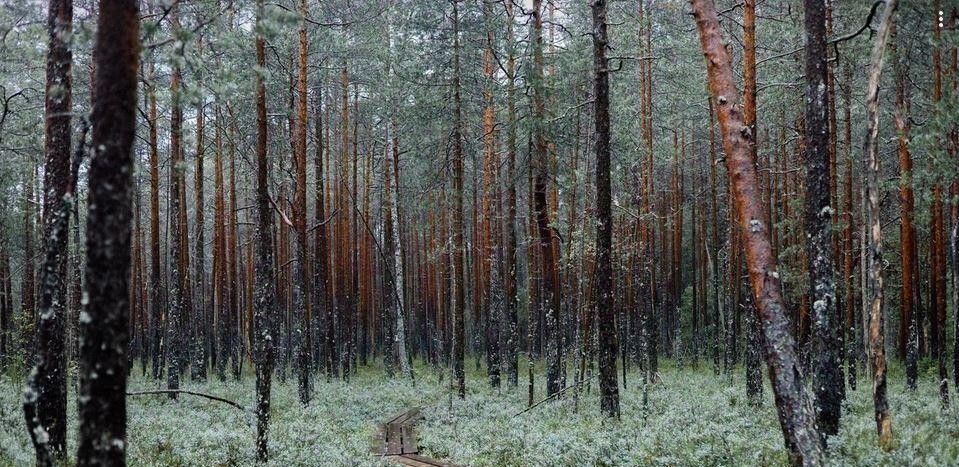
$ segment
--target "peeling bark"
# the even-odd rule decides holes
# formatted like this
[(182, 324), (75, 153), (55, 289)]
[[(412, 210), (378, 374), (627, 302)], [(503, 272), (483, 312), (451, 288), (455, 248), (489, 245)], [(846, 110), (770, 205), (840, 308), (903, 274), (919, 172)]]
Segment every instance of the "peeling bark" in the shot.
[(803, 384), (801, 371), (794, 349), (794, 342), (789, 330), (776, 262), (772, 254), (768, 228), (762, 221), (764, 214), (759, 198), (756, 172), (749, 148), (753, 137), (744, 124), (742, 112), (738, 104), (739, 93), (735, 86), (730, 54), (725, 48), (714, 3), (710, 0), (690, 0), (700, 35), (701, 45), (706, 59), (711, 95), (718, 118), (726, 154), (726, 165), (732, 181), (732, 189), (739, 225), (744, 238), (747, 263), (758, 317), (762, 321), (766, 347), (766, 357), (781, 426), (791, 462), (795, 465), (820, 465), (824, 463), (823, 447), (814, 421), (810, 399)]

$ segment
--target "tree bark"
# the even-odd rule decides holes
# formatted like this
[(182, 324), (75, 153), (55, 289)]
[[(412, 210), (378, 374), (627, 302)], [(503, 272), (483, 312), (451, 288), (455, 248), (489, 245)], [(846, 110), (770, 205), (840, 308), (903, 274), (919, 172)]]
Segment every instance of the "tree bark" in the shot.
[(161, 276), (159, 213), (159, 168), (157, 124), (158, 123), (157, 110), (155, 64), (151, 61), (147, 80), (148, 106), (148, 118), (150, 178), (150, 243), (151, 247), (150, 280), (150, 317), (152, 361), (152, 376), (153, 380), (159, 380), (162, 374), (161, 353), (162, 332), (161, 319), (163, 283)]
[[(743, 58), (744, 94), (743, 114), (744, 124), (755, 137), (757, 133), (756, 122), (757, 118), (756, 59), (756, 0), (745, 0), (743, 5), (743, 37), (744, 53)], [(746, 375), (747, 397), (753, 405), (761, 403), (762, 385), (762, 372), (760, 368), (762, 340), (758, 319), (747, 317), (747, 324)], [(757, 145), (754, 140), (750, 146), (751, 156), (755, 165), (757, 162)]]
[(868, 260), (868, 275), (866, 283), (868, 293), (870, 362), (873, 378), (873, 394), (875, 418), (880, 447), (888, 452), (892, 447), (892, 432), (887, 393), (884, 332), (882, 242), (882, 232), (880, 214), (880, 158), (878, 152), (879, 112), (878, 92), (885, 50), (891, 31), (899, 0), (887, 0), (881, 21), (872, 49), (869, 72), (869, 79), (866, 91), (867, 126), (864, 144), (864, 157), (868, 162), (868, 169), (866, 173), (867, 183), (869, 243), (866, 255)]
[(609, 73), (606, 52), (608, 45), (607, 22), (607, 6), (605, 0), (593, 0), (591, 4), (592, 16), (592, 37), (594, 84), (594, 110), (596, 169), (596, 299), (594, 303), (599, 329), (599, 357), (601, 410), (606, 416), (618, 418), (620, 414), (617, 374), (617, 363), (618, 348), (614, 307), (612, 259), (612, 235), (613, 227), (611, 195), (610, 164)]
[(66, 335), (66, 294), (69, 224), (73, 201), (70, 151), (71, 147), (72, 59), (71, 45), (72, 25), (72, 0), (54, 0), (49, 3), (48, 22), (49, 45), (46, 64), (45, 125), (45, 165), (43, 185), (43, 256), (39, 279), (40, 283), (37, 328), (37, 363), (27, 382), (28, 390), (24, 396), (24, 409), (27, 414), (27, 425), (34, 445), (37, 465), (48, 465), (63, 458), (66, 453), (67, 412), (66, 355), (64, 351)]
[[(167, 389), (174, 390), (179, 389), (182, 325), (181, 320), (185, 293), (182, 276), (186, 271), (181, 270), (182, 262), (183, 236), (181, 230), (183, 226), (180, 221), (181, 213), (185, 208), (182, 204), (183, 174), (182, 140), (181, 71), (178, 63), (175, 58), (171, 80), (171, 96), (172, 96), (170, 149), (171, 153), (169, 211), (170, 226), (169, 243), (169, 296), (166, 325), (165, 350), (165, 360), (167, 368)], [(178, 8), (175, 4), (170, 11), (171, 27), (175, 30), (180, 28)], [(179, 42), (175, 52), (177, 56), (183, 56), (183, 43)], [(170, 392), (169, 399), (176, 399), (178, 393)]]
[(914, 309), (915, 301), (914, 295), (918, 286), (916, 279), (918, 278), (916, 232), (913, 225), (914, 199), (912, 175), (913, 167), (909, 144), (911, 126), (910, 119), (910, 105), (907, 88), (908, 72), (907, 65), (899, 53), (894, 41), (890, 46), (893, 55), (896, 78), (896, 103), (894, 117), (898, 144), (897, 151), (899, 164), (900, 238), (902, 286), (900, 300), (900, 321), (898, 333), (898, 350), (901, 358), (905, 357), (906, 365), (907, 387), (914, 390), (917, 386), (918, 372), (918, 328)]
[(724, 46), (715, 5), (711, 0), (690, 0), (700, 35), (701, 44), (706, 60), (710, 87), (722, 134), (726, 155), (726, 164), (731, 176), (734, 200), (737, 208), (739, 227), (744, 237), (746, 258), (758, 317), (763, 324), (766, 347), (766, 356), (776, 401), (780, 423), (791, 462), (795, 465), (821, 465), (824, 461), (824, 452), (814, 420), (810, 399), (803, 385), (800, 368), (794, 352), (794, 343), (790, 333), (775, 258), (773, 258), (768, 229), (763, 222), (763, 209), (758, 200), (756, 173), (749, 147), (753, 138), (743, 121), (743, 116), (737, 104), (739, 92), (735, 88), (730, 55)]
[(79, 416), (80, 422), (77, 459), (78, 466), (109, 465), (125, 465), (126, 439), (126, 400), (129, 305), (128, 287), (129, 283), (132, 209), (133, 142), (135, 134), (139, 46), (139, 21), (138, 2), (131, 0), (100, 0), (98, 23), (94, 48), (94, 59), (98, 65), (95, 76), (97, 98), (93, 107), (92, 147), (95, 152), (88, 172), (89, 184), (86, 242), (87, 260), (86, 264), (87, 300), (80, 319), (81, 341)]
[(299, 21), (298, 38), (298, 67), (295, 140), (295, 189), (293, 206), (294, 226), (296, 231), (294, 267), (294, 310), (298, 315), (298, 391), (300, 402), (305, 405), (310, 402), (312, 389), (312, 309), (309, 273), (311, 264), (308, 253), (309, 243), (307, 225), (306, 181), (307, 177), (307, 131), (308, 125), (307, 114), (307, 62), (309, 45), (306, 30), (307, 0), (300, 0), (300, 8), (302, 16)]
[(464, 229), (463, 216), (464, 203), (463, 176), (463, 149), (460, 62), (459, 17), (458, 0), (452, 0), (453, 12), (453, 75), (452, 79), (454, 108), (452, 136), (453, 154), (453, 204), (452, 234), (453, 242), (453, 275), (454, 287), (452, 307), (454, 315), (453, 332), (453, 370), (456, 381), (459, 399), (465, 399), (465, 370), (464, 366), (465, 346), (464, 307), (465, 309), (464, 244), (463, 233)]
[[(195, 222), (193, 280), (193, 304), (191, 320), (191, 359), (190, 363), (191, 379), (205, 382), (207, 375), (206, 363), (207, 359), (205, 342), (207, 331), (206, 327), (207, 301), (207, 281), (205, 269), (205, 207), (204, 198), (205, 128), (205, 96), (201, 95), (196, 111), (196, 133), (195, 188)], [(202, 60), (202, 35), (198, 35), (197, 44), (197, 56)], [(202, 71), (198, 68), (196, 77), (198, 82), (202, 82), (203, 78)]]
[(838, 348), (834, 323), (836, 315), (835, 284), (833, 273), (832, 222), (834, 209), (831, 205), (829, 107), (827, 88), (828, 72), (827, 65), (826, 0), (805, 0), (806, 73), (805, 144), (806, 181), (805, 200), (805, 218), (809, 270), (810, 300), (812, 304), (812, 352), (813, 378), (817, 423), (824, 437), (837, 434), (839, 426), (842, 378), (839, 372), (839, 361), (835, 355)]
[[(257, 70), (255, 80), (255, 92), (257, 132), (256, 155), (256, 216), (257, 228), (255, 234), (256, 267), (255, 271), (254, 350), (254, 359), (256, 378), (256, 457), (259, 462), (266, 462), (268, 457), (268, 445), (270, 413), (270, 395), (274, 356), (274, 348), (271, 323), (274, 319), (276, 298), (274, 279), (272, 231), (273, 223), (273, 212), (271, 208), (268, 181), (266, 91), (262, 72)], [(258, 70), (265, 70), (265, 41), (261, 26), (264, 14), (263, 0), (256, 0), (256, 26), (255, 51)]]
[(533, 175), (533, 188), (532, 195), (536, 232), (536, 239), (540, 256), (538, 264), (542, 283), (536, 307), (544, 318), (543, 326), (546, 349), (547, 373), (546, 377), (547, 395), (551, 396), (560, 390), (560, 349), (561, 331), (558, 325), (558, 318), (560, 298), (556, 282), (556, 262), (553, 245), (553, 232), (550, 223), (550, 212), (548, 203), (549, 163), (549, 143), (546, 132), (546, 89), (543, 72), (542, 0), (532, 0), (532, 24), (531, 39), (533, 54), (530, 76), (530, 84), (532, 91), (533, 142), (531, 160)]
[(506, 218), (505, 223), (506, 235), (504, 276), (506, 323), (506, 338), (504, 354), (508, 385), (515, 388), (518, 384), (518, 359), (519, 333), (517, 309), (518, 305), (516, 269), (517, 262), (516, 205), (516, 135), (517, 129), (515, 104), (516, 52), (516, 43), (513, 30), (514, 18), (514, 7), (512, 1), (505, 2), (507, 29), (507, 57), (506, 68), (507, 88), (506, 92), (507, 108), (506, 137), (507, 164), (506, 177)]

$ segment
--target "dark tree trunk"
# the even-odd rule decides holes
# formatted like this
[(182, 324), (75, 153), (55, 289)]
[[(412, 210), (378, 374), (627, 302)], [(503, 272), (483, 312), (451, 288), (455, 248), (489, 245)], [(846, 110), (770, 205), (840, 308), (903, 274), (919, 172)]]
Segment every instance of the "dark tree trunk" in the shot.
[[(205, 145), (204, 137), (205, 103), (201, 95), (201, 100), (197, 105), (196, 128), (195, 193), (195, 225), (196, 233), (194, 237), (193, 304), (190, 327), (192, 334), (190, 342), (191, 346), (190, 373), (193, 380), (205, 381), (207, 376), (205, 337), (207, 332), (205, 318), (207, 311), (207, 285), (205, 269), (204, 200), (204, 167)], [(202, 82), (203, 77), (198, 68), (197, 75), (197, 81)], [(202, 36), (198, 37), (198, 49), (202, 49)]]
[(89, 170), (89, 187), (86, 238), (87, 260), (85, 274), (87, 282), (87, 302), (81, 316), (81, 343), (79, 415), (80, 422), (77, 461), (78, 466), (109, 465), (116, 466), (125, 465), (126, 439), (126, 393), (127, 373), (126, 351), (128, 342), (130, 255), (132, 208), (133, 143), (136, 121), (135, 113), (139, 50), (139, 15), (137, 2), (130, 0), (100, 0), (98, 24), (94, 49), (94, 59), (99, 65), (96, 70), (96, 99), (93, 109), (92, 146), (95, 152)]
[(890, 49), (893, 53), (894, 68), (896, 75), (896, 103), (894, 117), (898, 143), (897, 151), (899, 162), (900, 239), (901, 257), (901, 271), (902, 283), (900, 299), (900, 320), (897, 344), (900, 358), (905, 356), (907, 387), (914, 390), (917, 386), (918, 372), (918, 328), (915, 321), (916, 315), (914, 294), (916, 290), (918, 273), (916, 261), (917, 257), (916, 231), (913, 225), (914, 199), (912, 176), (913, 167), (909, 144), (909, 134), (911, 129), (910, 116), (910, 102), (907, 89), (908, 73), (907, 65), (899, 53), (894, 40), (890, 45)]
[(161, 353), (162, 331), (161, 313), (162, 307), (162, 286), (160, 248), (159, 209), (159, 165), (157, 131), (157, 111), (156, 86), (154, 65), (151, 61), (149, 72), (148, 85), (148, 107), (150, 182), (150, 241), (151, 247), (150, 284), (150, 314), (152, 365), (152, 379), (160, 380), (162, 373)]
[(454, 315), (453, 330), (453, 371), (460, 399), (465, 399), (465, 370), (464, 366), (465, 350), (465, 327), (464, 318), (465, 298), (464, 251), (465, 247), (463, 235), (464, 227), (463, 217), (464, 207), (463, 172), (462, 109), (460, 83), (460, 64), (459, 17), (458, 0), (452, 0), (453, 8), (453, 76), (452, 80), (454, 107), (452, 138), (453, 150), (453, 179), (454, 200), (452, 225), (453, 231), (453, 296), (452, 307)]
[(546, 377), (547, 395), (552, 396), (560, 390), (560, 348), (561, 332), (558, 325), (558, 318), (560, 298), (557, 288), (555, 251), (553, 247), (553, 232), (550, 223), (550, 210), (548, 204), (549, 160), (549, 143), (546, 132), (546, 89), (543, 71), (542, 0), (532, 0), (532, 26), (531, 39), (533, 51), (532, 65), (530, 71), (530, 83), (532, 91), (533, 143), (530, 163), (533, 171), (532, 201), (539, 258), (538, 262), (541, 285), (535, 308), (543, 317), (543, 331), (546, 349), (547, 373)]
[[(167, 389), (174, 390), (179, 388), (180, 365), (182, 356), (181, 348), (182, 326), (181, 320), (185, 293), (182, 275), (188, 272), (182, 270), (182, 249), (186, 247), (183, 243), (181, 216), (183, 193), (182, 140), (181, 73), (179, 65), (175, 62), (172, 73), (171, 84), (172, 107), (170, 121), (170, 149), (171, 153), (169, 211), (169, 276), (168, 280), (169, 294), (165, 338), (165, 359), (167, 374)], [(170, 11), (171, 27), (175, 30), (179, 28), (178, 8), (175, 4)], [(183, 44), (179, 41), (175, 55), (183, 56)], [(169, 392), (169, 399), (177, 399), (177, 392)]]
[(836, 356), (837, 344), (835, 330), (836, 315), (835, 296), (835, 284), (833, 275), (832, 216), (834, 209), (830, 204), (829, 106), (826, 83), (827, 79), (826, 0), (805, 0), (806, 86), (805, 132), (806, 192), (805, 218), (809, 268), (810, 300), (812, 304), (812, 374), (813, 385), (815, 396), (817, 423), (824, 436), (835, 435), (839, 427), (842, 377), (839, 373), (839, 361)]
[(507, 32), (507, 61), (506, 66), (507, 82), (507, 113), (506, 136), (507, 166), (506, 179), (506, 217), (505, 224), (506, 234), (504, 275), (506, 322), (506, 339), (504, 353), (508, 387), (518, 386), (518, 360), (519, 334), (517, 308), (518, 304), (516, 268), (517, 262), (516, 205), (517, 200), (516, 185), (516, 134), (517, 128), (515, 102), (515, 87), (516, 70), (515, 53), (516, 43), (513, 32), (514, 14), (513, 2), (504, 2), (506, 10)]
[(0, 371), (5, 371), (8, 366), (8, 360), (12, 351), (11, 319), (12, 315), (13, 301), (9, 262), (9, 254), (4, 229), (0, 226)]
[[(322, 347), (325, 364), (324, 368), (328, 378), (334, 375), (334, 362), (332, 358), (334, 354), (335, 336), (333, 329), (332, 317), (333, 309), (330, 302), (329, 293), (328, 250), (328, 230), (326, 225), (320, 225), (316, 230), (314, 242), (314, 259), (315, 263), (313, 271), (314, 279), (313, 288), (315, 311), (322, 321), (324, 330)], [(315, 167), (316, 189), (315, 211), (318, 224), (326, 222), (324, 170), (323, 164), (325, 144), (323, 128), (323, 97), (322, 88), (319, 88), (316, 97), (315, 122), (316, 150), (314, 163)]]
[[(255, 80), (257, 133), (256, 154), (256, 219), (257, 227), (255, 235), (256, 267), (255, 274), (254, 349), (254, 360), (256, 376), (256, 457), (259, 462), (266, 462), (268, 455), (268, 434), (270, 414), (270, 396), (274, 354), (271, 322), (274, 318), (276, 298), (274, 279), (272, 231), (273, 222), (268, 183), (266, 92), (263, 75), (257, 71)], [(260, 70), (265, 69), (265, 41), (260, 28), (263, 20), (263, 0), (257, 0), (256, 7), (257, 34), (255, 41), (256, 62)]]
[(66, 444), (67, 413), (66, 355), (64, 351), (66, 334), (66, 297), (69, 222), (72, 209), (70, 139), (72, 76), (72, 54), (69, 41), (72, 33), (72, 0), (54, 0), (49, 3), (48, 20), (49, 46), (46, 65), (45, 128), (45, 165), (43, 187), (43, 257), (41, 265), (37, 328), (37, 364), (27, 383), (28, 389), (24, 396), (24, 407), (28, 429), (33, 441), (38, 465), (46, 465), (65, 456)]
[(36, 284), (34, 232), (36, 220), (34, 208), (36, 171), (34, 159), (30, 158), (25, 189), (25, 197), (23, 210), (24, 232), (23, 264), (22, 268), (23, 274), (21, 281), (21, 324), (19, 329), (21, 349), (27, 358), (27, 362), (32, 365), (34, 361), (35, 350), (36, 302)]
[(620, 413), (617, 374), (617, 360), (618, 348), (614, 308), (612, 258), (612, 211), (610, 171), (609, 73), (605, 50), (608, 46), (607, 21), (607, 9), (605, 0), (594, 0), (591, 5), (592, 13), (592, 43), (593, 51), (596, 176), (596, 296), (595, 303), (599, 334), (599, 357), (601, 409), (606, 416), (618, 418)]

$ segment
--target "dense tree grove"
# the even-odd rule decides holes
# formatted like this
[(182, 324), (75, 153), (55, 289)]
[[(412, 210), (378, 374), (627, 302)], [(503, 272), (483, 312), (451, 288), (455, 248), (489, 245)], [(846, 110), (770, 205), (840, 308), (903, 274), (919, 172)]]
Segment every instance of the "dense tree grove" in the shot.
[[(265, 463), (286, 446), (272, 438), (288, 407), (271, 401), (290, 384), (302, 411), (360, 382), (368, 370), (399, 384), (445, 387), (449, 410), (466, 406), (481, 388), (525, 402), (525, 409), (581, 405), (595, 391), (602, 423), (622, 424), (641, 409), (644, 424), (667, 371), (700, 371), (740, 389), (749, 408), (762, 409), (765, 379), (776, 411), (784, 462), (821, 466), (842, 450), (856, 392), (867, 391), (882, 453), (893, 452), (900, 423), (887, 386), (903, 378), (910, 398), (931, 387), (945, 414), (959, 379), (959, 8), (955, 0), (861, 1), (803, 0), (445, 0), (46, 0), (6, 0), (0, 7), (0, 206), (0, 380), (22, 390), (17, 413), (38, 465), (123, 465), (128, 458), (127, 406), (159, 393), (174, 407), (195, 396), (244, 407), (203, 389), (254, 379), (251, 459)], [(614, 465), (657, 462), (618, 458)]]

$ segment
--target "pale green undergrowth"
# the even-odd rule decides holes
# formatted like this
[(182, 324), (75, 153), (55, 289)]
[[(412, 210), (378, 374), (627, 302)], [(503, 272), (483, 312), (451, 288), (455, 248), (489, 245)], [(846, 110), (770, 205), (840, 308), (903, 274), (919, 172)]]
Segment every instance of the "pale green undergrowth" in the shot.
[[(385, 463), (369, 454), (376, 424), (410, 407), (423, 406), (426, 419), (419, 427), (420, 444), (426, 455), (475, 466), (643, 465), (784, 465), (786, 456), (768, 384), (760, 408), (746, 404), (742, 371), (732, 377), (714, 376), (707, 366), (678, 368), (667, 361), (661, 370), (660, 381), (647, 387), (648, 403), (643, 404), (643, 386), (638, 374), (629, 372), (626, 390), (621, 388), (622, 418), (616, 422), (599, 415), (596, 382), (576, 400), (569, 390), (562, 399), (546, 403), (518, 416), (526, 406), (526, 379), (521, 377), (519, 389), (490, 389), (483, 372), (474, 370), (470, 360), (467, 400), (449, 399), (449, 380), (419, 366), (416, 383), (387, 379), (377, 367), (365, 368), (350, 382), (316, 380), (314, 401), (306, 408), (298, 403), (295, 380), (275, 381), (270, 439), (271, 465), (380, 465)], [(129, 465), (178, 466), (253, 465), (253, 415), (221, 403), (184, 395), (175, 403), (160, 395), (129, 397)], [(830, 439), (829, 458), (832, 465), (959, 465), (959, 409), (941, 410), (932, 372), (925, 375), (916, 393), (907, 393), (899, 370), (895, 367), (889, 383), (896, 449), (889, 454), (877, 450), (869, 382), (848, 395), (839, 435)], [(0, 465), (33, 465), (33, 454), (23, 423), (19, 383), (0, 377)], [(248, 375), (240, 382), (184, 383), (184, 388), (217, 395), (253, 407), (253, 377)], [(131, 380), (130, 391), (154, 389), (161, 386), (136, 374)], [(73, 394), (69, 400), (71, 452), (75, 448), (76, 422)], [(544, 397), (542, 372), (537, 368), (537, 400)]]

